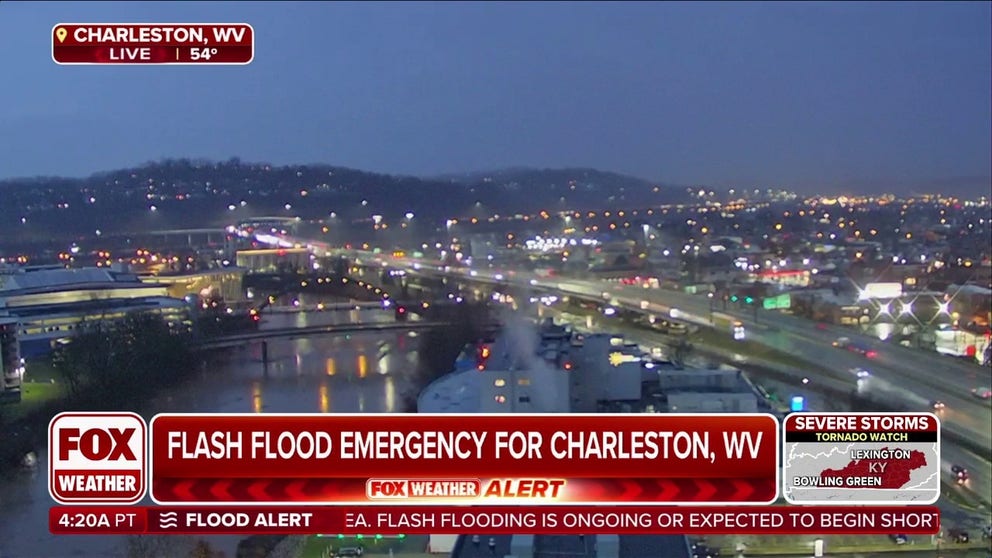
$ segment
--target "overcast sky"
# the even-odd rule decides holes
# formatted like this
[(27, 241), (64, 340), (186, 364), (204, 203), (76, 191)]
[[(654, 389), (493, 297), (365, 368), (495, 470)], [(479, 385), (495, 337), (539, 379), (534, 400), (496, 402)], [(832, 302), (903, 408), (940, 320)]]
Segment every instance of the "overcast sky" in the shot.
[[(277, 163), (327, 163), (375, 171), (422, 175), (513, 166), (602, 168), (669, 183), (720, 186), (783, 186), (805, 191), (989, 190), (992, 146), (992, 10), (989, 3), (627, 3), (382, 3), (75, 3), (1, 2), (0, 15), (0, 177), (51, 174), (78, 176), (167, 157), (240, 158)], [(244, 67), (76, 67), (56, 65), (51, 58), (51, 28), (57, 22), (248, 22), (256, 31), (255, 61)]]

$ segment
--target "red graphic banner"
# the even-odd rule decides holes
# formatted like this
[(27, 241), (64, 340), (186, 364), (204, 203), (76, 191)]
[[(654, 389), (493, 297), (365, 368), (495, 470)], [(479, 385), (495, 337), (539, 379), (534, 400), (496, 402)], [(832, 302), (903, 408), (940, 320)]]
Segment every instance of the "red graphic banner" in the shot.
[(250, 25), (242, 23), (226, 24), (201, 23), (185, 24), (122, 24), (100, 23), (68, 23), (55, 25), (52, 29), (52, 59), (59, 64), (101, 64), (116, 65), (149, 64), (195, 65), (205, 64), (242, 65), (250, 63), (254, 56), (254, 30)]
[(232, 507), (122, 507), (75, 506), (50, 508), (49, 529), (54, 534), (194, 534), (198, 535), (259, 534), (337, 535), (366, 537), (446, 533), (467, 533), (485, 535), (514, 534), (668, 534), (701, 535), (732, 534), (806, 534), (829, 535), (852, 534), (880, 534), (933, 535), (940, 530), (939, 510), (933, 506), (891, 507), (841, 506), (819, 507), (735, 507), (691, 506), (683, 507), (625, 506), (614, 508), (595, 506), (501, 506), (455, 507), (419, 506), (286, 507), (278, 506)]
[(151, 497), (158, 503), (292, 503), (325, 504), (373, 502), (387, 504), (463, 504), (692, 503), (696, 502), (769, 503), (777, 499), (778, 422), (770, 415), (672, 415), (668, 414), (478, 415), (344, 415), (203, 415), (157, 415), (150, 424)]

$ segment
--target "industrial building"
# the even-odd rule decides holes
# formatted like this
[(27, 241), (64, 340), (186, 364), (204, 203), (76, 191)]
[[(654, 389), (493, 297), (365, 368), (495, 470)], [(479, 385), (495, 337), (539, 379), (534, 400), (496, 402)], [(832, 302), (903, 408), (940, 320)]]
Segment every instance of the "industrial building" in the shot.
[(244, 296), (242, 285), (244, 275), (246, 270), (238, 267), (222, 268), (191, 272), (179, 273), (164, 273), (153, 275), (140, 275), (140, 281), (150, 284), (165, 286), (167, 295), (173, 298), (182, 299), (190, 295), (197, 296), (203, 300), (222, 300), (229, 304), (243, 300)]
[[(418, 397), (418, 413), (552, 413), (626, 410), (630, 412), (715, 412), (752, 413), (758, 411), (759, 396), (741, 372), (734, 369), (700, 370), (676, 365), (625, 340), (622, 336), (604, 333), (583, 334), (548, 320), (538, 326), (529, 323), (509, 324), (497, 339), (468, 348), (456, 364), (456, 370), (429, 384)], [(497, 546), (509, 548), (509, 557), (526, 558), (556, 554), (579, 557), (616, 558), (642, 558), (646, 556), (664, 556), (668, 558), (689, 558), (692, 554), (688, 538), (680, 535), (624, 536), (610, 535), (570, 536), (512, 535)], [(429, 551), (448, 552), (455, 558), (473, 555), (468, 536), (431, 535)]]
[(45, 354), (51, 351), (55, 342), (70, 336), (86, 320), (104, 320), (120, 318), (131, 312), (148, 311), (159, 313), (172, 323), (185, 323), (188, 319), (187, 304), (182, 300), (170, 297), (167, 285), (145, 282), (122, 266), (117, 268), (43, 269), (7, 268), (0, 272), (0, 319), (16, 323), (20, 357), (29, 357)]

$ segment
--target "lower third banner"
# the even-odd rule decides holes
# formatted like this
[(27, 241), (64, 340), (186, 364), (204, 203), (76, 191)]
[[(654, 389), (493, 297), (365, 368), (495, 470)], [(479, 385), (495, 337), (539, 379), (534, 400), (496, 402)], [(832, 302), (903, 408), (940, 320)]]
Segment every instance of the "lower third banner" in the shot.
[(346, 414), (290, 415), (187, 415), (159, 414), (151, 421), (149, 449), (151, 499), (162, 506), (210, 503), (234, 505), (273, 504), (490, 505), (525, 504), (670, 504), (725, 503), (729, 505), (768, 504), (777, 500), (779, 427), (775, 416), (750, 414), (715, 415), (637, 414), (506, 415)]
[(49, 529), (54, 534), (187, 534), (206, 535), (247, 534), (284, 534), (368, 537), (425, 534), (660, 534), (818, 534), (883, 534), (932, 535), (940, 530), (939, 511), (933, 506), (891, 507), (834, 506), (826, 507), (730, 507), (696, 506), (676, 507), (640, 506), (607, 507), (554, 505), (550, 506), (492, 506), (470, 507), (428, 506), (369, 506), (337, 507), (287, 506), (224, 507), (210, 506), (156, 507), (79, 506), (50, 508)]

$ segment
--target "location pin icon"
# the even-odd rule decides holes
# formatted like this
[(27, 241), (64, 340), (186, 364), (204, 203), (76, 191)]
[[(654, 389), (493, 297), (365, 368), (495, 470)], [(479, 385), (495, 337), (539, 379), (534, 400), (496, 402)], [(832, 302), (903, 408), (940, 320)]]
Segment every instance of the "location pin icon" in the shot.
[(60, 43), (64, 41), (67, 36), (67, 31), (63, 28), (59, 27), (56, 31), (56, 36)]

